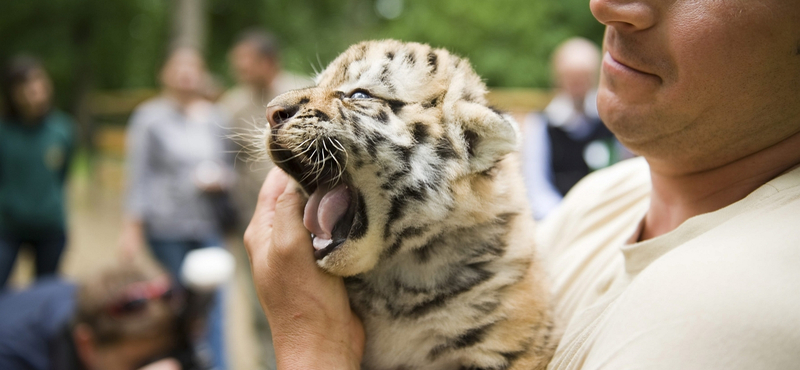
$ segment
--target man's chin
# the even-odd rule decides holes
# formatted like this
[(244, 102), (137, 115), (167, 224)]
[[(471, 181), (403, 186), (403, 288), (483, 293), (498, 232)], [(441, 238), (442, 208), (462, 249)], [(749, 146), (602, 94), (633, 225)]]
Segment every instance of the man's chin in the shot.
[(597, 99), (598, 113), (602, 121), (623, 145), (630, 150), (651, 138), (657, 128), (655, 124), (653, 115), (646, 112), (652, 108), (645, 104), (628, 102), (622, 97), (607, 89), (599, 89)]

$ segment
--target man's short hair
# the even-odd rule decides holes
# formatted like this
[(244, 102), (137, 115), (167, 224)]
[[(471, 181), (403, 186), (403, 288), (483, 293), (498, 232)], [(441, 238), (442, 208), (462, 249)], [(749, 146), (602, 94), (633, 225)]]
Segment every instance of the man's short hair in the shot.
[(246, 30), (240, 33), (236, 40), (235, 45), (239, 45), (245, 43), (253, 45), (261, 56), (276, 60), (279, 59), (280, 53), (280, 46), (277, 39), (273, 33), (260, 29), (256, 28)]
[(118, 263), (103, 270), (80, 284), (78, 291), (77, 302), (74, 324), (86, 324), (94, 335), (95, 343), (100, 346), (115, 344), (128, 339), (147, 339), (176, 335), (178, 322), (178, 310), (166, 300), (156, 299), (148, 300), (136, 310), (126, 310), (124, 306), (131, 290), (156, 281), (166, 282), (171, 285), (171, 280), (163, 270), (150, 263)]
[(565, 65), (577, 65), (584, 66), (589, 69), (599, 70), (602, 56), (600, 47), (588, 39), (580, 37), (572, 37), (559, 44), (552, 54), (552, 58), (551, 62), (554, 68)]

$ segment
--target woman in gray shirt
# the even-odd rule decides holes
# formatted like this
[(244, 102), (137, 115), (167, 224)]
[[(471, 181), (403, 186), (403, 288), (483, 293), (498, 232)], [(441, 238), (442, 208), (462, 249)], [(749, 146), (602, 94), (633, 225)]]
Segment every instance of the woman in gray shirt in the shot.
[[(146, 241), (155, 257), (176, 277), (180, 276), (181, 265), (187, 253), (194, 249), (222, 245), (222, 231), (213, 202), (214, 196), (229, 187), (233, 173), (226, 158), (224, 139), (225, 116), (217, 107), (203, 98), (201, 93), (206, 73), (203, 59), (195, 49), (181, 48), (171, 52), (161, 72), (161, 80), (164, 87), (162, 95), (140, 105), (134, 112), (129, 124), (127, 136), (128, 185), (125, 223), (122, 240), (123, 254), (134, 256)], [(209, 344), (215, 356), (215, 368), (225, 369), (221, 324), (221, 310), (214, 309), (210, 318)]]

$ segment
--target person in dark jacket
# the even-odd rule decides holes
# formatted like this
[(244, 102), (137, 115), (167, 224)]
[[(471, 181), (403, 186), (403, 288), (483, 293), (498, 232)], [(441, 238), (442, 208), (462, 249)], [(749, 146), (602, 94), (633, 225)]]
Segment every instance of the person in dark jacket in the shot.
[(5, 285), (21, 246), (25, 244), (33, 247), (36, 261), (35, 265), (37, 278), (55, 274), (66, 243), (66, 230), (64, 188), (69, 165), (74, 149), (74, 124), (70, 117), (52, 106), (52, 84), (48, 75), (39, 61), (29, 56), (18, 56), (11, 59), (2, 76), (2, 88), (4, 108), (0, 117), (0, 290)]
[(54, 278), (43, 278), (29, 288), (21, 291), (6, 291), (0, 294), (0, 369), (9, 370), (123, 370), (146, 369), (176, 370), (181, 367), (176, 357), (180, 336), (177, 328), (182, 299), (168, 275), (153, 265), (119, 262), (78, 284)]
[(542, 219), (557, 206), (569, 190), (580, 180), (594, 170), (606, 167), (622, 159), (630, 157), (630, 153), (621, 146), (599, 117), (596, 100), (597, 96), (596, 89), (601, 57), (600, 48), (589, 40), (576, 37), (567, 40), (558, 46), (552, 57), (553, 76), (557, 94), (542, 112), (528, 114), (522, 122), (523, 140), (522, 156), (524, 177), (528, 191), (528, 197), (535, 219)]

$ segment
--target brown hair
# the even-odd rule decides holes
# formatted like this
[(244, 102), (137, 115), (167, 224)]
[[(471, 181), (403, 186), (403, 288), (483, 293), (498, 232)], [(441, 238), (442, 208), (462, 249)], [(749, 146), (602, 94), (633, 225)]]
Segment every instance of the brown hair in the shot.
[(260, 56), (272, 59), (276, 61), (279, 59), (280, 51), (280, 45), (275, 35), (270, 32), (257, 28), (252, 28), (246, 30), (239, 34), (234, 44), (235, 45), (245, 44), (245, 43), (253, 45), (256, 49)]
[(166, 276), (164, 272), (153, 264), (145, 263), (132, 263), (128, 262), (112, 265), (83, 282), (79, 287), (77, 299), (77, 307), (74, 319), (74, 324), (85, 324), (91, 329), (97, 345), (101, 346), (115, 344), (128, 339), (146, 339), (167, 336), (174, 336), (177, 331), (178, 319), (178, 313), (176, 309), (166, 302), (159, 300), (152, 300), (147, 303), (145, 308), (138, 312), (127, 315), (115, 315), (109, 310), (109, 306), (124, 297), (125, 289), (133, 284), (152, 281)]
[(44, 71), (44, 67), (40, 60), (30, 55), (24, 54), (20, 54), (13, 57), (6, 62), (0, 77), (0, 92), (3, 96), (3, 101), (0, 105), (3, 108), (2, 117), (8, 119), (19, 119), (21, 114), (20, 110), (13, 98), (15, 89), (29, 80), (32, 71), (39, 70)]

